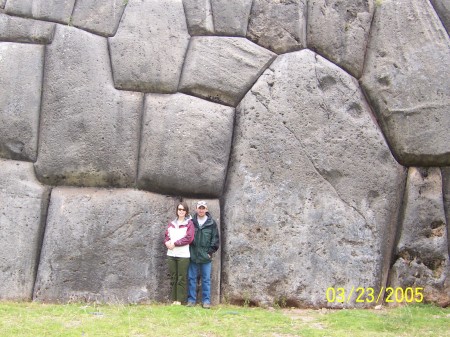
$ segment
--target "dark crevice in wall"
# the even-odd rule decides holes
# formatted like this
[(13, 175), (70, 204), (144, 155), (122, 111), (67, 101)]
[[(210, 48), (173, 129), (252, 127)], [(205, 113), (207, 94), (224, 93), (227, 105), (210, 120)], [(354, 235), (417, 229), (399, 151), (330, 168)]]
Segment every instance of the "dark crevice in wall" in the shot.
[(43, 247), (44, 240), (47, 223), (48, 211), (50, 204), (51, 196), (54, 188), (50, 188), (45, 194), (41, 203), (41, 210), (40, 219), (41, 219), (40, 223), (37, 243), (37, 247), (35, 265), (33, 279), (33, 287), (31, 297), (33, 300), (34, 296), (37, 278), (38, 273), (41, 260), (41, 255)]
[(144, 127), (143, 126), (144, 122), (144, 118), (146, 102), (146, 96), (144, 93), (142, 100), (141, 108), (140, 121), (140, 126), (138, 138), (137, 151), (137, 161), (135, 175), (135, 187), (138, 188), (138, 178), (139, 174), (140, 158), (141, 149), (143, 137), (143, 131)]

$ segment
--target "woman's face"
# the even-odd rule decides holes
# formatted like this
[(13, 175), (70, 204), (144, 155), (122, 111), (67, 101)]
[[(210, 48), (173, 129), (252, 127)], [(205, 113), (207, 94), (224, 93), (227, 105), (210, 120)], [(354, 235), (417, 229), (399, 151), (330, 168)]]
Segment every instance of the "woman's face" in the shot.
[(183, 206), (183, 204), (182, 206), (181, 204), (177, 206), (177, 215), (180, 217), (185, 217), (186, 213), (186, 211)]

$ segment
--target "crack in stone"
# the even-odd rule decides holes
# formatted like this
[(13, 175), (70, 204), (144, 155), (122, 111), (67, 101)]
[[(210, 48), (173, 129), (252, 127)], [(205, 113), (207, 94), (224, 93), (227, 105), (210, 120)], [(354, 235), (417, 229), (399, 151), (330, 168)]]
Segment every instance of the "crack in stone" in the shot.
[(358, 210), (353, 206), (343, 199), (339, 192), (336, 189), (332, 183), (322, 174), (321, 174), (319, 169), (315, 166), (314, 162), (309, 155), (301, 141), (293, 131), (288, 126), (283, 123), (282, 122), (283, 127), (287, 129), (292, 136), (297, 140), (301, 147), (303, 152), (306, 156), (314, 169), (319, 176), (325, 181), (326, 181), (336, 194), (342, 202), (350, 208), (354, 210), (357, 214), (361, 216), (362, 219), (364, 219), (365, 223), (369, 223), (368, 222), (364, 215)]

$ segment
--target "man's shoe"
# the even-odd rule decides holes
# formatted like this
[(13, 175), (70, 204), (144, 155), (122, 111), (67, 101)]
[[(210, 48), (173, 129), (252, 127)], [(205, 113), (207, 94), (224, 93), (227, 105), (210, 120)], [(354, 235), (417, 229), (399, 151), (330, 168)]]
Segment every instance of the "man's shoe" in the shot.
[(194, 307), (195, 305), (195, 303), (191, 302), (189, 302), (185, 305), (188, 307)]
[(211, 307), (212, 306), (208, 303), (203, 303), (203, 308), (206, 309), (210, 309)]

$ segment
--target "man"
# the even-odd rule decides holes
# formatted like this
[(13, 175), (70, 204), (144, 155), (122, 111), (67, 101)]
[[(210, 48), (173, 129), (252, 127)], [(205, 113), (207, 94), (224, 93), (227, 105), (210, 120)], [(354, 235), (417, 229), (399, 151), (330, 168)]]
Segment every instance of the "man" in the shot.
[(197, 281), (198, 273), (201, 272), (202, 288), (202, 307), (208, 310), (211, 306), (210, 294), (212, 257), (219, 247), (219, 236), (217, 224), (213, 219), (208, 211), (207, 205), (206, 201), (198, 201), (196, 208), (196, 213), (192, 219), (195, 229), (195, 234), (194, 239), (190, 246), (190, 263), (188, 271), (188, 293), (187, 306), (195, 306), (196, 302), (197, 286)]

